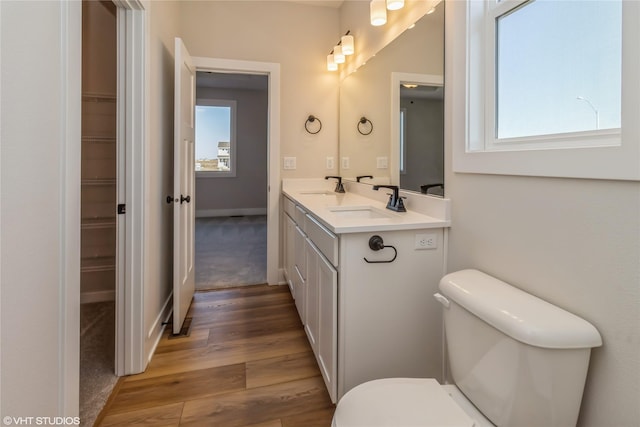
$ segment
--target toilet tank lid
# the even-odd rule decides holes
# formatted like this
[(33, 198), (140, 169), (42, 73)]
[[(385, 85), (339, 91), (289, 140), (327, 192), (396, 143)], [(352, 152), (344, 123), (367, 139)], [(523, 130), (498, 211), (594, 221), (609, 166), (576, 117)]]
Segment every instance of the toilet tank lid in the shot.
[(441, 292), (456, 303), (495, 328), (514, 339), (533, 346), (547, 348), (568, 349), (597, 347), (602, 345), (602, 339), (596, 328), (585, 320), (556, 306), (512, 286), (500, 280), (474, 269), (468, 269), (448, 274), (441, 279), (439, 287)]

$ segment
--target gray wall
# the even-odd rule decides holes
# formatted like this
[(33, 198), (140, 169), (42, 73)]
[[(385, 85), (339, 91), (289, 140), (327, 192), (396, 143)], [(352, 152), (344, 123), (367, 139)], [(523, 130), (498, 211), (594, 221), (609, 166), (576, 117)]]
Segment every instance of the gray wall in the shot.
[(237, 153), (236, 168), (236, 177), (196, 178), (196, 207), (197, 215), (207, 214), (215, 216), (218, 212), (223, 214), (231, 210), (240, 213), (247, 209), (255, 210), (263, 209), (266, 215), (267, 201), (267, 142), (268, 92), (255, 90), (197, 88), (197, 99), (215, 99), (236, 100), (237, 117), (236, 149)]
[(406, 138), (407, 144), (406, 173), (400, 175), (400, 188), (419, 191), (422, 184), (444, 183), (443, 156), (444, 146), (443, 142), (444, 134), (443, 123), (444, 117), (443, 100), (411, 98), (401, 98), (400, 108), (406, 108), (407, 132)]

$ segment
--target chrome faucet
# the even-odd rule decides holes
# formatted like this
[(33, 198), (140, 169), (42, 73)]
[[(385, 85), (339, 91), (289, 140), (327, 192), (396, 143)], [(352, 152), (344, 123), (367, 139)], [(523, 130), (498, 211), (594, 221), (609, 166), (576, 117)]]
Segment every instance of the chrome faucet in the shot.
[(403, 201), (404, 197), (399, 197), (399, 187), (395, 185), (374, 185), (372, 188), (377, 191), (380, 188), (386, 188), (391, 189), (394, 193), (388, 193), (390, 197), (386, 208), (398, 212), (407, 212)]
[(337, 183), (334, 191), (337, 193), (345, 193), (345, 191), (342, 182), (342, 177), (340, 176), (325, 176), (325, 179), (334, 178), (332, 179), (337, 179)]

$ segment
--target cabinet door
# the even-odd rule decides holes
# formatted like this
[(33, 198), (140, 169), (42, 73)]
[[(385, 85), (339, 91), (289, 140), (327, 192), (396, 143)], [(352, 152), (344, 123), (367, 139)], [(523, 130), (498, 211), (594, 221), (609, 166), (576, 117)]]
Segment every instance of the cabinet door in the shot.
[(295, 271), (294, 269), (295, 261), (295, 247), (294, 243), (295, 239), (295, 233), (296, 227), (295, 223), (289, 215), (285, 214), (285, 245), (284, 252), (285, 256), (284, 265), (285, 274), (292, 296), (296, 299), (295, 290), (293, 286), (293, 279)]
[(319, 286), (318, 263), (319, 258), (321, 258), (316, 249), (309, 240), (305, 240), (304, 250), (304, 254), (306, 265), (306, 298), (307, 302), (306, 307), (305, 331), (313, 350), (316, 355), (318, 354), (318, 346), (319, 316), (318, 312), (319, 306), (319, 301), (318, 297), (319, 293), (318, 286)]
[(318, 347), (317, 355), (321, 371), (331, 398), (332, 402), (336, 403), (337, 391), (337, 282), (338, 278), (336, 269), (323, 257), (318, 254), (317, 258), (318, 296), (318, 306), (319, 324)]
[(295, 295), (295, 301), (297, 309), (303, 325), (307, 323), (306, 316), (307, 305), (306, 278), (306, 267), (305, 252), (304, 252), (306, 236), (300, 227), (296, 225), (294, 236), (294, 255), (295, 268), (293, 274), (293, 284)]

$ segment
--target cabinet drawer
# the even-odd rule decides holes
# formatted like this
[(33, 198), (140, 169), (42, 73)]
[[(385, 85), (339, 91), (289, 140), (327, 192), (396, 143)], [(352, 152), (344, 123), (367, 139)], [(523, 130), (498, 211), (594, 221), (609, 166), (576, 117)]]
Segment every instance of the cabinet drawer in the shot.
[(284, 196), (284, 210), (291, 218), (295, 220), (295, 209), (296, 207), (294, 202), (288, 198)]
[(310, 215), (306, 215), (305, 228), (306, 233), (309, 238), (329, 261), (333, 266), (338, 267), (338, 237), (322, 225)]
[(294, 219), (297, 224), (301, 227), (303, 227), (305, 220), (306, 214), (307, 214), (305, 210), (299, 206), (295, 205), (295, 214)]

